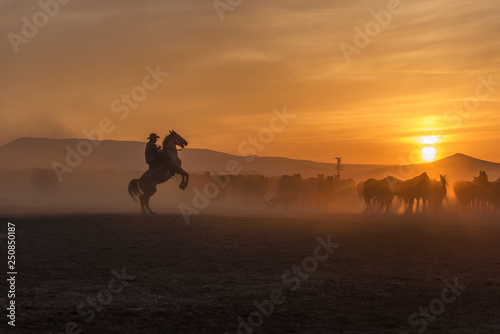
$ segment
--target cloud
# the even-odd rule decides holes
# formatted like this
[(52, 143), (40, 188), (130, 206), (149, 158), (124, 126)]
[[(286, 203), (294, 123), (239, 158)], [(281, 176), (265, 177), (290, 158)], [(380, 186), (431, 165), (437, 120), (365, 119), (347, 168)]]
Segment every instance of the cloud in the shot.
[[(24, 132), (45, 136), (78, 136), (83, 128), (95, 127), (101, 118), (112, 116), (109, 103), (142, 81), (146, 66), (158, 64), (172, 75), (136, 109), (126, 121), (118, 123), (112, 139), (142, 140), (145, 133), (173, 128), (180, 129), (193, 145), (236, 153), (239, 142), (264, 126), (273, 109), (285, 106), (301, 117), (265, 153), (312, 159), (326, 159), (335, 143), (340, 143), (356, 162), (365, 159), (376, 162), (379, 156), (365, 153), (358, 140), (373, 141), (365, 147), (383, 147), (388, 141), (424, 132), (423, 121), (430, 118), (438, 120), (453, 100), (463, 99), (474, 91), (478, 75), (497, 74), (500, 21), (497, 1), (489, 0), (480, 2), (443, 0), (402, 1), (404, 10), (393, 17), (390, 25), (347, 64), (339, 48), (341, 42), (353, 43), (355, 25), (361, 27), (373, 19), (369, 11), (379, 11), (387, 7), (387, 1), (276, 0), (266, 1), (244, 1), (221, 22), (210, 1), (196, 0), (186, 2), (153, 0), (143, 1), (73, 1), (61, 7), (60, 13), (15, 55), (7, 38), (0, 43), (2, 99), (0, 109), (10, 121), (4, 124), (23, 123), (30, 114), (43, 119), (52, 114), (55, 120)], [(39, 5), (30, 1), (3, 2), (0, 30), (5, 35), (8, 31), (20, 32), (21, 17), (33, 15)], [(488, 118), (498, 105), (498, 101), (481, 106), (475, 117), (499, 125), (500, 120)], [(1, 124), (5, 140), (20, 136), (21, 132), (9, 131)], [(387, 150), (384, 159), (390, 160), (391, 152), (405, 151), (404, 143)], [(311, 150), (306, 146), (319, 142), (317, 149)], [(463, 136), (470, 136), (465, 127), (462, 131)]]

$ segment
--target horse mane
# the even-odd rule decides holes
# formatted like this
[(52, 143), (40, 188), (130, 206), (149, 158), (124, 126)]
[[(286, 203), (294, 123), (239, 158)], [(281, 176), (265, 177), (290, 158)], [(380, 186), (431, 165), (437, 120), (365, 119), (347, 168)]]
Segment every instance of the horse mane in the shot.
[(176, 135), (175, 132), (171, 132), (170, 134), (166, 136), (162, 143), (162, 147), (165, 147), (167, 143), (172, 137)]
[(422, 181), (426, 182), (430, 181), (430, 179), (428, 175), (427, 176), (427, 172), (423, 172), (423, 173), (419, 175), (405, 181), (406, 182), (410, 181), (414, 182), (418, 182)]

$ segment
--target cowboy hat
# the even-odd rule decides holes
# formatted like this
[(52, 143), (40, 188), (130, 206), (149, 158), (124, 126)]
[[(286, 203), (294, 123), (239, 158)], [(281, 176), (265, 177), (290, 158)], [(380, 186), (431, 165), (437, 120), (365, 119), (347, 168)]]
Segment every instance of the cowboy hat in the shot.
[(161, 138), (155, 133), (151, 133), (149, 137), (146, 139), (151, 139), (154, 138), (156, 139)]

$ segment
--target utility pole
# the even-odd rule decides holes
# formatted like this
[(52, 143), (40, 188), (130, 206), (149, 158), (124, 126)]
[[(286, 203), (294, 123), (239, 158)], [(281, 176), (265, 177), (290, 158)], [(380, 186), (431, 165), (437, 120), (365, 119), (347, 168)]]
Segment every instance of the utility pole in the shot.
[(341, 171), (345, 170), (344, 169), (344, 165), (342, 165), (342, 157), (337, 157), (335, 158), (337, 161), (337, 166), (335, 168), (336, 172), (335, 177), (336, 180), (340, 180), (341, 175)]

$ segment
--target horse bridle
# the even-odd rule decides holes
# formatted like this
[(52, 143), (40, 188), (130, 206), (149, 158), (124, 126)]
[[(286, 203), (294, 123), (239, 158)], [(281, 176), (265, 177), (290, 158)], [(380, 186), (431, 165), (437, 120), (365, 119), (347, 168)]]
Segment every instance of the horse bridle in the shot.
[(177, 151), (180, 152), (185, 148), (177, 149), (178, 148), (171, 149), (167, 148), (163, 150)]

